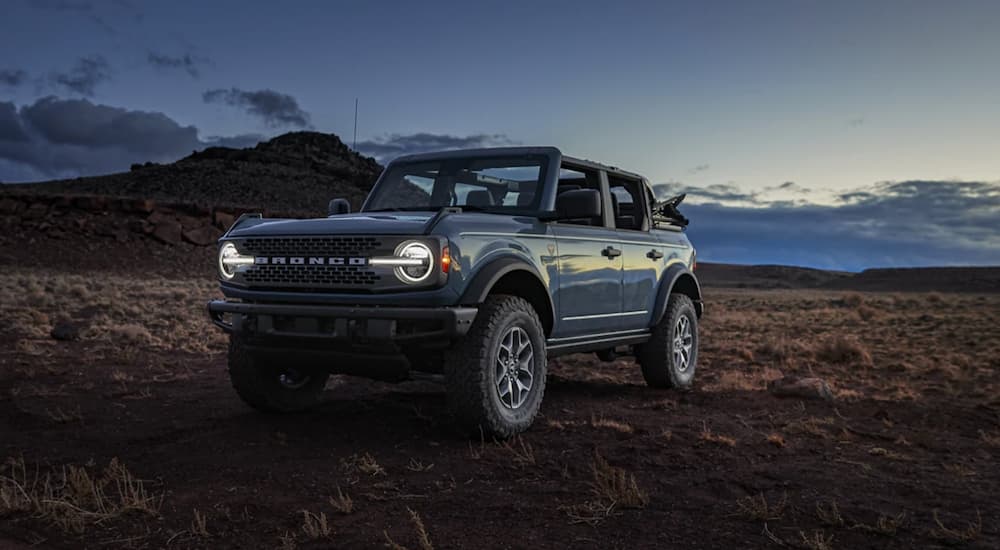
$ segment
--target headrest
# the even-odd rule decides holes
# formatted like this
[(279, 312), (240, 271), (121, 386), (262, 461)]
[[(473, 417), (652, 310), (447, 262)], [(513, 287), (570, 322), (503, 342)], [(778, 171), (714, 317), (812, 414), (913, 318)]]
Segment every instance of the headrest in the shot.
[(557, 214), (561, 217), (599, 217), (601, 212), (600, 203), (600, 195), (599, 191), (591, 189), (580, 189), (576, 190), (567, 191), (558, 195), (556, 199), (556, 208)]
[(473, 191), (469, 191), (466, 198), (466, 205), (481, 207), (494, 206), (493, 198), (489, 191), (485, 190), (475, 190)]

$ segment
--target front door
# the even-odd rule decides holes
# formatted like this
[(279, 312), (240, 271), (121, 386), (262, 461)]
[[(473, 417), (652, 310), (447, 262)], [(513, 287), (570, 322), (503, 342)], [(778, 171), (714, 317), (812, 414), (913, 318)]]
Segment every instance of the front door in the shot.
[(622, 272), (623, 260), (615, 231), (607, 228), (564, 224), (553, 224), (552, 229), (557, 241), (559, 270), (559, 323), (561, 336), (570, 336), (612, 332), (621, 329), (622, 283)]

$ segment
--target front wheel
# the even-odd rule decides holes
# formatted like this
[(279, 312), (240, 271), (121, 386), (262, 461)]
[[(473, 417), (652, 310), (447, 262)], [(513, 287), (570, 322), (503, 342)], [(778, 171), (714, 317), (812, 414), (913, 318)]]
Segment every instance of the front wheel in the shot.
[(250, 406), (261, 411), (284, 413), (297, 412), (309, 409), (317, 404), (329, 376), (328, 372), (297, 368), (275, 357), (264, 357), (248, 349), (246, 341), (243, 337), (234, 334), (230, 338), (228, 359), (229, 373), (234, 388), (241, 399)]
[(698, 321), (694, 304), (688, 296), (681, 294), (671, 294), (664, 316), (654, 329), (649, 341), (643, 344), (638, 356), (644, 378), (649, 386), (661, 388), (671, 387), (688, 390), (692, 384), (696, 368), (698, 349)]
[(533, 307), (523, 298), (504, 295), (489, 296), (481, 307), (470, 330), (454, 349), (448, 352), (445, 363), (445, 370), (450, 408), (460, 428), (469, 435), (500, 438), (508, 438), (529, 428), (540, 407), (545, 388), (547, 364), (544, 331)]

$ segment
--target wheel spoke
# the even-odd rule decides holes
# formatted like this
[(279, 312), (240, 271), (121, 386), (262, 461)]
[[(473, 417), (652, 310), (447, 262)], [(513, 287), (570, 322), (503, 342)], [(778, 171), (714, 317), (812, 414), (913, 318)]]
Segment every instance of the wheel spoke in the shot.
[(511, 326), (500, 339), (495, 360), (495, 380), (497, 395), (504, 406), (511, 409), (516, 409), (523, 405), (532, 389), (533, 385), (533, 375), (534, 355), (530, 337), (524, 328), (517, 326)]

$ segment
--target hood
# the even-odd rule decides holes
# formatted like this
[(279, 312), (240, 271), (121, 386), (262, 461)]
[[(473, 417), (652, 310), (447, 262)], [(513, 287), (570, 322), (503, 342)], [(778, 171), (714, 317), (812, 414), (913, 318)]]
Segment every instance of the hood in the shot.
[(304, 235), (333, 235), (356, 234), (376, 235), (381, 234), (423, 234), (424, 227), (433, 214), (432, 212), (374, 212), (337, 215), (325, 218), (305, 219), (248, 219), (229, 232), (228, 237)]

